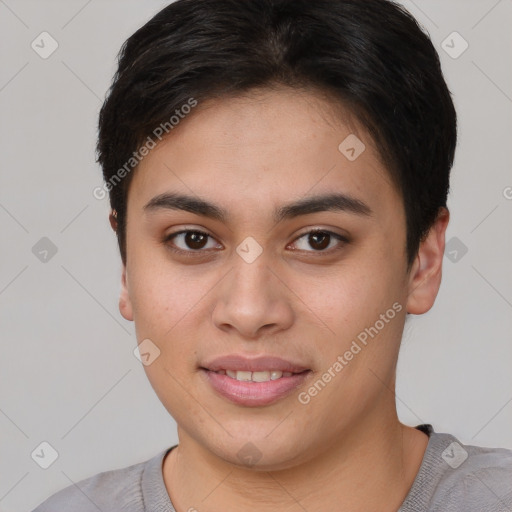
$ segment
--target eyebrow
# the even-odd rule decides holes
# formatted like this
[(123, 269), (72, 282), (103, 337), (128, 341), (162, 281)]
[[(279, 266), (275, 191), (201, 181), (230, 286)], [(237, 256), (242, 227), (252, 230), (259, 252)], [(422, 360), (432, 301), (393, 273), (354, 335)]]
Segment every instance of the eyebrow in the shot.
[[(328, 194), (308, 197), (282, 206), (275, 210), (273, 216), (276, 223), (303, 215), (326, 211), (342, 211), (361, 216), (370, 216), (374, 214), (367, 204), (360, 200), (349, 195), (337, 193)], [(175, 193), (163, 193), (152, 198), (143, 208), (145, 212), (154, 212), (160, 210), (181, 210), (190, 212), (197, 215), (206, 217), (226, 223), (230, 217), (227, 210), (211, 202), (192, 196)]]

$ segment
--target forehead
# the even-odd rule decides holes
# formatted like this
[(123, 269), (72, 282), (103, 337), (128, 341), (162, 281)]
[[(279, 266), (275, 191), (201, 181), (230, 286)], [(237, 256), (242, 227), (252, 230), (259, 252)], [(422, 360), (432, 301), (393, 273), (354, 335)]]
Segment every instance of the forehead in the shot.
[(136, 190), (137, 203), (150, 201), (153, 197), (171, 191), (197, 195), (238, 210), (260, 210), (267, 203), (276, 206), (293, 199), (339, 191), (372, 205), (372, 210), (384, 210), (392, 203), (401, 202), (373, 141), (351, 113), (341, 105), (310, 92), (281, 89), (251, 92), (237, 97), (212, 100), (199, 104), (189, 116), (184, 118), (142, 161), (136, 171), (130, 188)]

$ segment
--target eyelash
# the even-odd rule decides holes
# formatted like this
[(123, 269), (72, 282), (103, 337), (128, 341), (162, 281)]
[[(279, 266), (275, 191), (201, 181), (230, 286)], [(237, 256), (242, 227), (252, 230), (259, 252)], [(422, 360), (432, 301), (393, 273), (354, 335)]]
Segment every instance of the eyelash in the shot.
[[(189, 257), (196, 257), (202, 253), (206, 253), (210, 250), (197, 249), (199, 250), (185, 250), (177, 248), (170, 243), (175, 237), (182, 234), (193, 233), (209, 237), (209, 238), (213, 239), (213, 237), (207, 233), (199, 230), (188, 229), (186, 230), (182, 230), (169, 234), (164, 237), (163, 242), (172, 252)], [(300, 239), (312, 234), (319, 234), (317, 233), (328, 235), (336, 239), (340, 242), (335, 248), (324, 250), (318, 250), (304, 251), (302, 252), (317, 254), (331, 254), (334, 252), (342, 249), (344, 245), (349, 243), (349, 240), (345, 237), (337, 233), (323, 229), (313, 229), (298, 236), (292, 243), (296, 243)], [(300, 252), (302, 250), (296, 250)]]

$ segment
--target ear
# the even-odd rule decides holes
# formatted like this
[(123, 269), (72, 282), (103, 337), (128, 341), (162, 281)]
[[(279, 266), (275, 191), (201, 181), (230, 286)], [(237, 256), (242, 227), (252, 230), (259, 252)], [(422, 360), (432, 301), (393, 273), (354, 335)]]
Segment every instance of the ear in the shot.
[(439, 211), (438, 216), (436, 220), (430, 229), (426, 237), (421, 243), (416, 257), (409, 273), (408, 293), (406, 312), (418, 315), (425, 313), (430, 310), (433, 305), (441, 283), (442, 271), (442, 267), (445, 245), (445, 234), (449, 219), (450, 214), (447, 208), (442, 207)]
[(133, 321), (133, 311), (132, 304), (130, 298), (128, 289), (127, 276), (126, 266), (124, 263), (123, 266), (121, 281), (121, 290), (119, 300), (119, 309), (122, 315), (126, 320)]

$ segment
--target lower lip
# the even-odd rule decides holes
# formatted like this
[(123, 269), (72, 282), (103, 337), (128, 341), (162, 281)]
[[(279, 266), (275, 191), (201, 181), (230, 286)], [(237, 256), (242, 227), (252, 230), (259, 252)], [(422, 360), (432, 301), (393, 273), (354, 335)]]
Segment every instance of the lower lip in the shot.
[(277, 401), (288, 395), (296, 388), (302, 384), (312, 371), (307, 371), (287, 377), (282, 377), (278, 379), (264, 382), (239, 381), (228, 376), (201, 368), (201, 372), (215, 391), (235, 404), (252, 407), (268, 405)]

